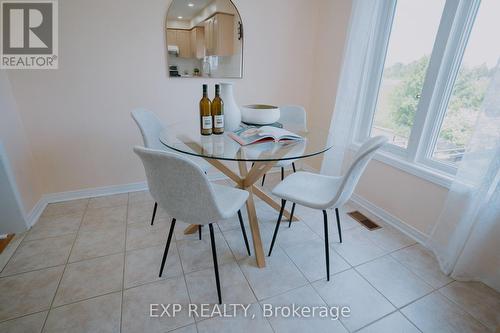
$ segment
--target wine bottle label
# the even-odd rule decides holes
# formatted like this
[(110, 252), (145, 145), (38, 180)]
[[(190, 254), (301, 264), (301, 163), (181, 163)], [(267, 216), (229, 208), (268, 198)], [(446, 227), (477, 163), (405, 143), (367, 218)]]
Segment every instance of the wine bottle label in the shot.
[(224, 116), (222, 115), (215, 115), (214, 118), (214, 127), (217, 128), (224, 128)]
[(210, 116), (203, 116), (202, 119), (202, 128), (205, 129), (212, 129), (212, 117)]

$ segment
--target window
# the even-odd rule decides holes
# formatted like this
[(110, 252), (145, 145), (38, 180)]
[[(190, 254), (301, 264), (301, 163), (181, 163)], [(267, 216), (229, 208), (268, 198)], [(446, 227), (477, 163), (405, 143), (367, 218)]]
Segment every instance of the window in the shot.
[[(444, 7), (444, 0), (399, 0), (395, 11), (382, 79), (380, 86), (377, 105), (371, 131), (371, 136), (382, 135), (388, 137), (389, 141), (399, 147), (406, 148), (414, 120), (415, 113), (422, 90), (423, 84), (434, 42)], [(426, 21), (425, 26), (419, 23)]]
[(473, 129), (488, 85), (500, 56), (500, 45), (497, 41), (500, 21), (497, 17), (500, 10), (500, 0), (388, 0), (387, 5), (381, 8), (367, 54), (365, 73), (366, 80), (360, 89), (355, 139), (362, 143), (369, 136), (383, 135), (388, 137), (390, 143), (377, 158), (421, 176), (431, 179), (446, 179), (446, 181), (434, 181), (445, 186), (455, 173)]
[(463, 155), (465, 147), (471, 136), (485, 93), (493, 74), (493, 70), (500, 58), (500, 44), (498, 40), (498, 32), (500, 28), (498, 21), (498, 13), (500, 13), (500, 0), (483, 0), (479, 9), (474, 25), (454, 86), (453, 90), (443, 122), (433, 149), (432, 158), (438, 161), (454, 164), (460, 161)]

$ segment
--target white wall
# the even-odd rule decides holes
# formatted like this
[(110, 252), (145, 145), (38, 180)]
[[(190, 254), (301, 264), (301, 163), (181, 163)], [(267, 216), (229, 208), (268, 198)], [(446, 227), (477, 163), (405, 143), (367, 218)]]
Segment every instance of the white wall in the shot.
[(16, 109), (16, 104), (11, 91), (11, 87), (7, 78), (7, 74), (5, 70), (0, 70), (0, 142), (4, 147), (8, 159), (11, 165), (9, 166), (13, 173), (14, 180), (16, 184), (20, 196), (23, 213), (28, 214), (39, 199), (42, 193), (38, 184), (37, 172), (35, 163), (22, 121)]
[[(58, 70), (42, 71), (10, 71), (8, 75), (35, 159), (37, 172), (43, 193), (51, 193), (138, 182), (144, 180), (144, 173), (139, 161), (131, 149), (133, 145), (141, 143), (140, 135), (129, 114), (134, 107), (145, 107), (157, 112), (165, 122), (184, 121), (196, 123), (202, 82), (216, 83), (220, 80), (169, 78), (165, 58), (165, 16), (170, 1), (158, 0), (143, 2), (131, 0), (67, 0), (59, 2), (59, 29), (60, 61)], [(318, 13), (316, 1), (292, 0), (234, 1), (241, 15), (245, 29), (244, 62), (244, 78), (235, 81), (235, 95), (238, 103), (300, 104), (309, 108), (313, 77), (311, 60), (316, 55), (315, 40)], [(331, 40), (332, 48), (342, 49), (344, 43)], [(332, 22), (342, 18), (333, 13)], [(29, 199), (26, 206), (31, 206), (35, 200)]]

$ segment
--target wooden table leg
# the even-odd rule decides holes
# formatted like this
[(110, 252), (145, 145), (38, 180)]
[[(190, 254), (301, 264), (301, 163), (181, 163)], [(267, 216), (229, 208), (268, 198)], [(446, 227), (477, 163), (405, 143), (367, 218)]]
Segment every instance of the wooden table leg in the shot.
[[(253, 190), (252, 186), (248, 186), (250, 187), (243, 188), (249, 192), (249, 196), (247, 200), (246, 205), (251, 232), (253, 241), (255, 257), (256, 257), (257, 267), (261, 268), (265, 267), (265, 259), (259, 227), (254, 201), (253, 194)], [(238, 162), (239, 167), (241, 176), (244, 180), (248, 173), (246, 162)]]
[[(270, 196), (260, 189), (253, 185), (255, 182), (275, 165), (277, 162), (256, 162), (249, 172), (245, 161), (239, 161), (238, 164), (240, 175), (239, 176), (218, 160), (206, 158), (206, 160), (236, 183), (237, 187), (248, 191), (249, 195), (246, 204), (249, 222), (251, 230), (257, 266), (261, 268), (265, 267), (265, 259), (254, 200), (254, 193), (272, 207), (277, 210), (280, 210), (280, 205), (273, 200)], [(190, 225), (184, 230), (184, 234), (190, 234), (195, 233), (198, 229), (198, 225)], [(290, 214), (286, 209), (283, 216), (290, 218)], [(280, 151), (283, 156), (290, 147)], [(299, 219), (294, 217), (293, 222)]]

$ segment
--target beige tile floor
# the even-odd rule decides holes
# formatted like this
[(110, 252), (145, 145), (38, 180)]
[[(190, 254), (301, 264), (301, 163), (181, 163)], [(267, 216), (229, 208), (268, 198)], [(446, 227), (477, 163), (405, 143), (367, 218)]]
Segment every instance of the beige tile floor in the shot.
[[(384, 228), (376, 231), (368, 231), (344, 214), (352, 207), (343, 207), (342, 215), (344, 243), (340, 245), (334, 222), (330, 228), (331, 260), (331, 282), (325, 281), (322, 214), (299, 206), (297, 212), (303, 223), (281, 228), (272, 257), (268, 258), (266, 269), (257, 269), (254, 258), (247, 256), (238, 223), (236, 218), (220, 222), (216, 228), (216, 241), (219, 259), (223, 299), (227, 303), (251, 304), (249, 311), (254, 317), (221, 318), (191, 318), (184, 310), (174, 318), (149, 318), (149, 304), (156, 303), (202, 304), (215, 302), (217, 297), (214, 280), (208, 232), (205, 227), (202, 241), (195, 235), (183, 235), (182, 230), (186, 225), (179, 220), (163, 278), (157, 275), (170, 222), (168, 215), (160, 211), (154, 226), (149, 225), (153, 202), (147, 192), (131, 193), (52, 204), (47, 207), (39, 221), (31, 230), (17, 237), (0, 257), (0, 332), (236, 332), (494, 332), (500, 321), (500, 294), (480, 283), (467, 283), (455, 281), (441, 273), (433, 256), (421, 246), (392, 227), (380, 221)], [(262, 308), (264, 304), (282, 305), (291, 303), (309, 305), (350, 306), (351, 317), (339, 320), (312, 318), (304, 319), (264, 318)], [(266, 253), (269, 246), (277, 213), (260, 201), (256, 202)], [(275, 175), (268, 175), (266, 186), (268, 190), (276, 181)]]

